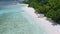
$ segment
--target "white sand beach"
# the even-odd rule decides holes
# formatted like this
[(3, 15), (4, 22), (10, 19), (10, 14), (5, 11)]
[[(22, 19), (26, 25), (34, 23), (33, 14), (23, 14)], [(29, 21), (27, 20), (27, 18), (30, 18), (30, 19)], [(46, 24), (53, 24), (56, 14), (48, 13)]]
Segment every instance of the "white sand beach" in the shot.
[[(40, 24), (43, 26), (47, 33), (48, 34), (60, 34), (60, 25), (53, 26), (51, 22), (47, 20), (46, 21), (46, 17), (41, 17), (41, 15), (39, 19), (37, 14), (36, 16), (36, 13), (33, 12), (35, 12), (34, 8), (26, 6), (22, 8), (24, 11), (34, 18), (34, 21), (35, 19), (40, 27)], [(27, 3), (27, 5), (28, 5), (28, 4)]]

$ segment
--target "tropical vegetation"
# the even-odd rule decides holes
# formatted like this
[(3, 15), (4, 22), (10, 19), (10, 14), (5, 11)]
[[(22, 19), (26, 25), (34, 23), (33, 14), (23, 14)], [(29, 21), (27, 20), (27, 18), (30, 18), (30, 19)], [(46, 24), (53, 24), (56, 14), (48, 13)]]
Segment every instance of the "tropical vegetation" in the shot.
[(56, 22), (58, 24), (60, 24), (60, 0), (30, 0), (27, 2), (24, 3), (30, 4), (28, 5), (34, 8), (35, 8), (36, 12), (43, 13), (46, 17), (50, 18)]

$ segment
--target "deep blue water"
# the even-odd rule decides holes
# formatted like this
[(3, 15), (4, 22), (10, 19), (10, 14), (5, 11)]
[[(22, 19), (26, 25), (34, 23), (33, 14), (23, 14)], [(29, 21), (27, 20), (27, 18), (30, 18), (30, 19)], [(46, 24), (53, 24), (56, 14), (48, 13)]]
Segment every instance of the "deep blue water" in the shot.
[(26, 2), (29, 0), (0, 0), (0, 6), (8, 5), (12, 5), (17, 3), (25, 1)]
[(16, 4), (18, 2), (16, 1), (0, 1), (0, 6), (9, 5)]

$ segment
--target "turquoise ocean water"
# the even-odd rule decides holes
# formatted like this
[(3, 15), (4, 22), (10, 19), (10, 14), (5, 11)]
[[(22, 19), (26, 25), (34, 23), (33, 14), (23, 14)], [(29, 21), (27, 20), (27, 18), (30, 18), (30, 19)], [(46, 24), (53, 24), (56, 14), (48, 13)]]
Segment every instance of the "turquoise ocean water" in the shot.
[(31, 16), (30, 16), (25, 12), (22, 10), (22, 7), (25, 5), (13, 5), (9, 6), (5, 6), (0, 8), (0, 34), (46, 34), (44, 30), (45, 29), (41, 27), (36, 24), (36, 23)]

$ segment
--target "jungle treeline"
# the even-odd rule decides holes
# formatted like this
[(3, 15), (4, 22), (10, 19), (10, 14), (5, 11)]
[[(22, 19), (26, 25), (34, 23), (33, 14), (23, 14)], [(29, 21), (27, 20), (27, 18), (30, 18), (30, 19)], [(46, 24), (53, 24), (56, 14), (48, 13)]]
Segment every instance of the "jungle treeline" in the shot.
[(50, 18), (56, 22), (58, 24), (60, 24), (60, 0), (30, 0), (27, 2), (23, 2), (29, 4), (29, 6), (34, 8), (36, 11), (36, 12), (41, 13), (43, 13), (46, 17)]

